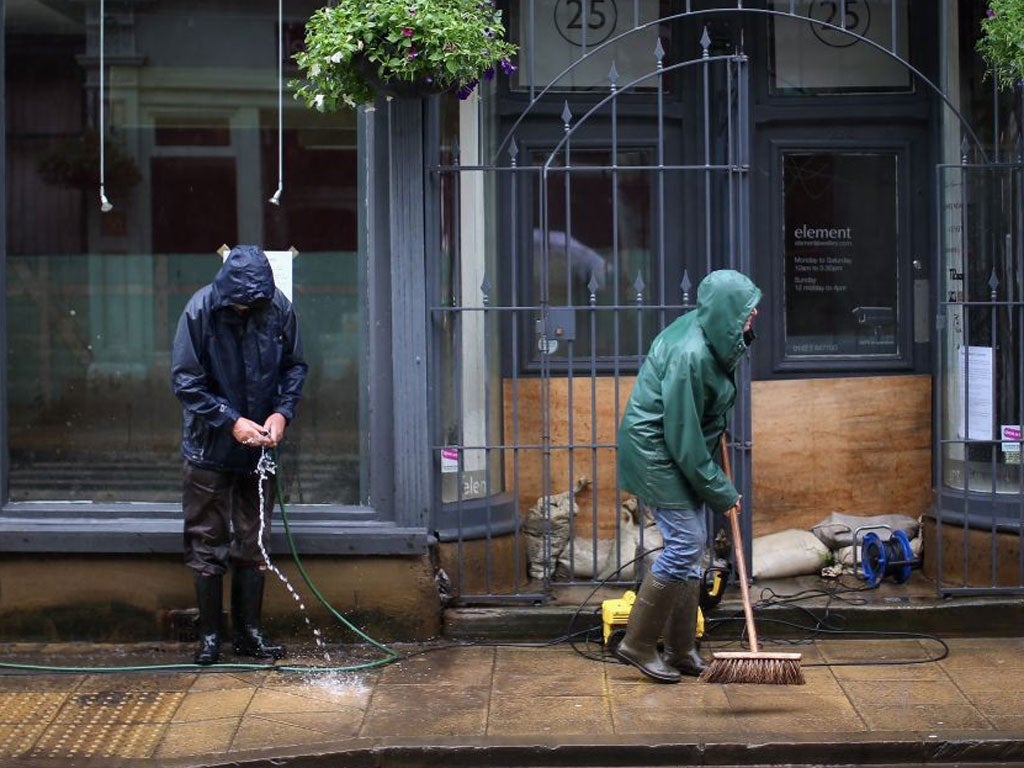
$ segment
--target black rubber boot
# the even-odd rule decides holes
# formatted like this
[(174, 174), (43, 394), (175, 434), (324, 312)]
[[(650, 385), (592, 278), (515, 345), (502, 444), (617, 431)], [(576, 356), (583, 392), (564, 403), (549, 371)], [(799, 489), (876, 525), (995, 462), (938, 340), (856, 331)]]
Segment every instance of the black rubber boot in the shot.
[(199, 614), (198, 624), (199, 636), (198, 645), (194, 655), (194, 663), (201, 665), (209, 665), (217, 663), (220, 659), (221, 639), (221, 622), (223, 606), (223, 577), (219, 575), (205, 575), (195, 571), (194, 578)]
[(696, 579), (689, 579), (678, 592), (674, 605), (663, 630), (664, 649), (663, 657), (666, 664), (675, 668), (683, 675), (698, 677), (707, 665), (696, 650), (696, 628), (701, 582)]
[(674, 604), (678, 592), (684, 585), (680, 582), (663, 581), (653, 574), (648, 572), (642, 583), (628, 617), (626, 633), (614, 652), (619, 659), (634, 666), (647, 676), (659, 682), (674, 683), (680, 680), (680, 672), (664, 662), (657, 648), (657, 642), (667, 614)]
[(264, 636), (261, 627), (261, 618), (265, 573), (257, 567), (238, 567), (233, 570), (231, 599), (232, 607), (232, 619), (234, 631), (234, 642), (233, 646), (235, 654), (249, 657), (279, 659), (284, 657), (286, 652), (284, 646), (273, 643)]

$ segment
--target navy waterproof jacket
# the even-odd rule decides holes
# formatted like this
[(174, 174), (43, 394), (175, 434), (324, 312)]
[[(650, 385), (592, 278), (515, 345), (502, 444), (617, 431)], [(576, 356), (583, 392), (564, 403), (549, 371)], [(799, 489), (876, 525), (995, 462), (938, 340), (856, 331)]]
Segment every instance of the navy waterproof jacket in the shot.
[[(243, 416), (262, 425), (273, 412), (281, 413), (289, 422), (293, 420), (308, 368), (303, 358), (297, 318), (291, 302), (275, 287), (271, 267), (263, 250), (257, 246), (241, 245), (231, 250), (213, 282), (194, 293), (180, 317), (173, 343), (171, 377), (173, 390), (183, 407), (182, 453), (186, 460), (200, 467), (231, 471), (247, 471), (253, 469), (261, 451), (240, 445), (232, 436), (233, 423)], [(239, 313), (231, 305), (249, 306), (249, 312)]]

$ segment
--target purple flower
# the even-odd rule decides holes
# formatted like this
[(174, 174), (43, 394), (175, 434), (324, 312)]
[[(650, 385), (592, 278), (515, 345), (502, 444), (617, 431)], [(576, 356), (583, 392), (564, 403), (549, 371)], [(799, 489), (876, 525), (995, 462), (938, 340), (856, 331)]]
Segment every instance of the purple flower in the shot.
[(411, 47), (408, 56), (408, 60), (412, 61), (416, 59), (418, 55), (417, 50), (413, 47)]
[(502, 59), (500, 63), (501, 68), (504, 74), (509, 75), (516, 71), (517, 67), (508, 59)]
[(402, 27), (401, 34), (406, 37), (412, 37), (414, 33), (414, 29), (407, 27)]
[(456, 91), (456, 95), (459, 100), (464, 100), (468, 98), (476, 87), (478, 83), (476, 79), (464, 84)]
[(986, 11), (986, 16), (991, 19), (996, 17), (996, 13), (993, 9), (989, 8)]
[(495, 71), (493, 67), (488, 67), (483, 74), (484, 79), (489, 81), (492, 80), (495, 74)]

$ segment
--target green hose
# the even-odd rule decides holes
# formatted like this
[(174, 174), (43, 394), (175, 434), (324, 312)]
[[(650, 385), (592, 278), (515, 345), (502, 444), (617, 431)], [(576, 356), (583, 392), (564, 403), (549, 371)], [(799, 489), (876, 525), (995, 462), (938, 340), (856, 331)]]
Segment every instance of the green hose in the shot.
[[(398, 653), (364, 633), (333, 607), (323, 596), (308, 575), (299, 557), (291, 531), (282, 493), (282, 483), (278, 482), (276, 495), (281, 512), (286, 537), (292, 557), (304, 582), (322, 606), (344, 626), (386, 654), (384, 658), (374, 661), (346, 666), (280, 665), (253, 663), (218, 663), (214, 665), (201, 665), (185, 663), (117, 666), (56, 666), (7, 662), (0, 661), (0, 669), (53, 673), (76, 673), (80, 674), (167, 671), (194, 671), (198, 669), (215, 671), (262, 670), (272, 670), (277, 672), (320, 673), (351, 672), (374, 668), (395, 662), (401, 658)], [(276, 465), (276, 451), (272, 451), (273, 456)]]
[(361, 638), (386, 654), (385, 658), (373, 662), (347, 667), (297, 667), (281, 666), (276, 668), (284, 671), (300, 670), (305, 671), (313, 669), (339, 671), (371, 668), (391, 663), (399, 659), (399, 654), (368, 635), (354, 625), (325, 599), (307, 573), (299, 556), (292, 536), (284, 502), (282, 495), (282, 485), (279, 481), (276, 485), (278, 503), (281, 510), (285, 533), (293, 560), (304, 582), (323, 607), (343, 625), (355, 633)]

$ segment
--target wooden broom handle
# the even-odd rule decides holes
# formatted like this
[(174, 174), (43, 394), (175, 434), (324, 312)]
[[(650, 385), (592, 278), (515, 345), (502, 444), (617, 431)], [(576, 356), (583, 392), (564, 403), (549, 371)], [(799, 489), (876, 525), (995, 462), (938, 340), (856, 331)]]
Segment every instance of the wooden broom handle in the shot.
[[(739, 522), (737, 504), (724, 513), (730, 519), (735, 559), (738, 572), (739, 582), (750, 649), (751, 653), (758, 654), (759, 648), (750, 600), (745, 559), (745, 555)], [(727, 477), (732, 481), (731, 465), (724, 433), (721, 440), (722, 466)]]

